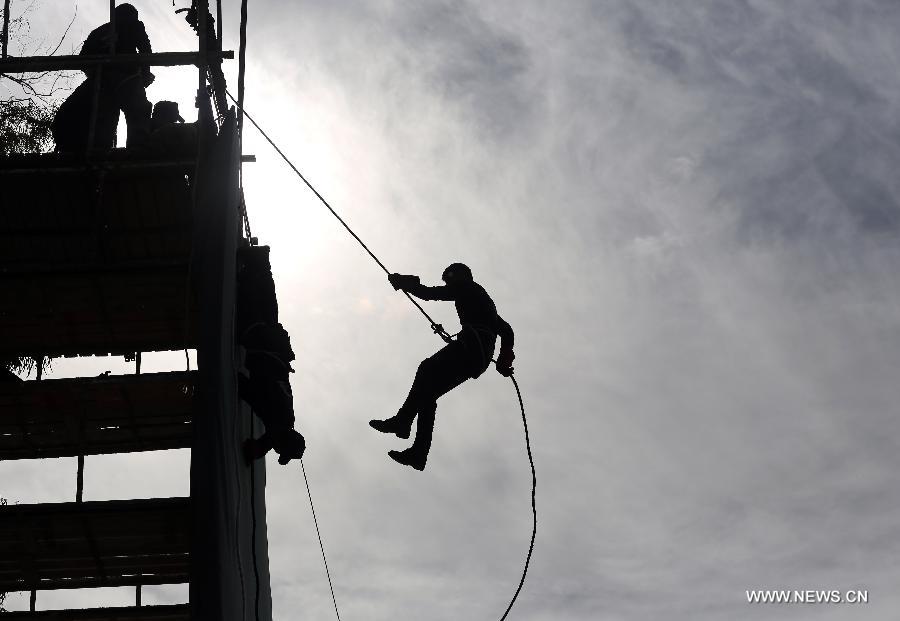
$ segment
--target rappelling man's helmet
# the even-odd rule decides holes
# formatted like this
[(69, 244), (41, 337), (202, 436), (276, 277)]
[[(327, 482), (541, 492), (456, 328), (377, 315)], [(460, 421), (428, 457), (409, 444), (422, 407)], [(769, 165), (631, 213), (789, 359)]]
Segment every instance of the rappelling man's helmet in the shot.
[(473, 279), (472, 273), (469, 267), (461, 263), (453, 263), (445, 269), (442, 275), (442, 279), (445, 283), (450, 284), (457, 282), (472, 281)]

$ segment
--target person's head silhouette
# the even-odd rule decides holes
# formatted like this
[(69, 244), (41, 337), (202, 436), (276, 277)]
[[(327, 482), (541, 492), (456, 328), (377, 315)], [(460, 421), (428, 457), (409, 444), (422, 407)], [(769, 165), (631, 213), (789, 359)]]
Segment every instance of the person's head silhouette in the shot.
[(136, 8), (132, 5), (128, 3), (123, 3), (115, 7), (115, 16), (116, 20), (125, 21), (137, 21), (139, 16)]
[(454, 283), (461, 282), (472, 281), (473, 279), (472, 273), (469, 267), (461, 263), (453, 263), (445, 269), (442, 275), (442, 280), (449, 285)]

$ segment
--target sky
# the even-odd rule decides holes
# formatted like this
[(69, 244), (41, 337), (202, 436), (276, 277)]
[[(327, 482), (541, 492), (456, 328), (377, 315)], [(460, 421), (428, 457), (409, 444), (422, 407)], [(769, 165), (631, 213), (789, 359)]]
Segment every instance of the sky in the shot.
[[(583, 621), (888, 619), (898, 608), (900, 432), (896, 422), (900, 360), (900, 176), (899, 4), (889, 0), (597, 0), (584, 2), (387, 0), (256, 2), (249, 6), (246, 108), (389, 268), (436, 284), (445, 265), (465, 261), (516, 332), (516, 376), (522, 387), (537, 474), (538, 533), (531, 568), (510, 619)], [(530, 473), (516, 397), (510, 382), (491, 371), (440, 399), (432, 454), (423, 474), (397, 465), (385, 453), (405, 444), (372, 431), (366, 421), (393, 415), (405, 396), (418, 362), (441, 346), (421, 316), (258, 136), (248, 129), (243, 150), (258, 160), (245, 166), (245, 189), (253, 234), (270, 247), (281, 315), (298, 356), (292, 381), (298, 429), (307, 437), (306, 465), (342, 619), (499, 619), (518, 582), (531, 531)], [(301, 473), (268, 463), (267, 507), (274, 616), (278, 621), (325, 619), (334, 614)], [(187, 454), (180, 452), (89, 459), (85, 499), (187, 494)], [(0, 496), (23, 502), (71, 499), (75, 472), (71, 459), (56, 463), (0, 463)], [(868, 605), (748, 604), (749, 589), (868, 590)], [(156, 50), (192, 49), (192, 33), (166, 4), (135, 0)], [(183, 115), (192, 121), (195, 75), (190, 69), (159, 69), (149, 98), (179, 100)], [(31, 30), (59, 35), (75, 10), (64, 2), (35, 6)], [(73, 50), (104, 19), (105, 2), (81, 2), (67, 41)], [(114, 368), (116, 360), (55, 362), (51, 377)], [(226, 49), (237, 49), (238, 3), (224, 3)], [(451, 305), (429, 302), (425, 308), (451, 331), (458, 325)], [(61, 593), (45, 600), (58, 608), (90, 595)], [(160, 588), (148, 597), (182, 602), (187, 592)], [(160, 354), (158, 368), (179, 368), (181, 357)], [(235, 85), (236, 61), (230, 61), (225, 76)]]

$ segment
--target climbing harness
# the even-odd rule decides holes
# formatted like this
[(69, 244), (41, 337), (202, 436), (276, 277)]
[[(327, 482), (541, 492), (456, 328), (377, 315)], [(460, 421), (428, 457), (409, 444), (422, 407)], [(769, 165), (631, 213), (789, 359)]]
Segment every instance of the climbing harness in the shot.
[[(493, 337), (494, 333), (489, 329), (483, 326), (474, 324), (463, 324), (460, 331), (454, 336), (461, 345), (468, 351), (474, 350), (475, 354), (479, 360), (477, 370), (473, 371), (471, 377), (476, 378), (480, 376), (490, 365), (493, 359), (489, 357), (484, 344), (483, 335), (489, 339)], [(462, 336), (464, 333), (471, 334), (470, 338), (466, 338)]]
[[(381, 261), (297, 168), (253, 118), (243, 108), (243, 100), (239, 103), (227, 89), (226, 94), (237, 107), (241, 115), (249, 121), (303, 182), (386, 274), (392, 274)], [(521, 577), (515, 592), (500, 620), (505, 621), (523, 587), (533, 552), (537, 528), (536, 495), (536, 474), (522, 395), (517, 381), (511, 372), (509, 376), (515, 389), (521, 412), (525, 436), (526, 449), (532, 474), (531, 506), (533, 519), (532, 534)], [(300, 460), (315, 525), (336, 614), (339, 621), (340, 617), (323, 543), (316, 517), (307, 475), (302, 460)], [(404, 293), (409, 300), (429, 322), (432, 330), (447, 343), (452, 342), (452, 336), (426, 312), (423, 307), (405, 290)], [(473, 326), (463, 326), (471, 328), (484, 352), (478, 329)], [(495, 364), (497, 360), (491, 359)]]

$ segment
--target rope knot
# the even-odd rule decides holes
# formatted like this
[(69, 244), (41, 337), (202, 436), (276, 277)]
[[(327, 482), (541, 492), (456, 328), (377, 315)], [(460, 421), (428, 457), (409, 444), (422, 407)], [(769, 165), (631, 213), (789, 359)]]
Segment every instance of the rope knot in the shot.
[(445, 342), (450, 343), (452, 339), (448, 333), (444, 329), (442, 325), (437, 323), (432, 323), (431, 325), (433, 332), (440, 336)]

